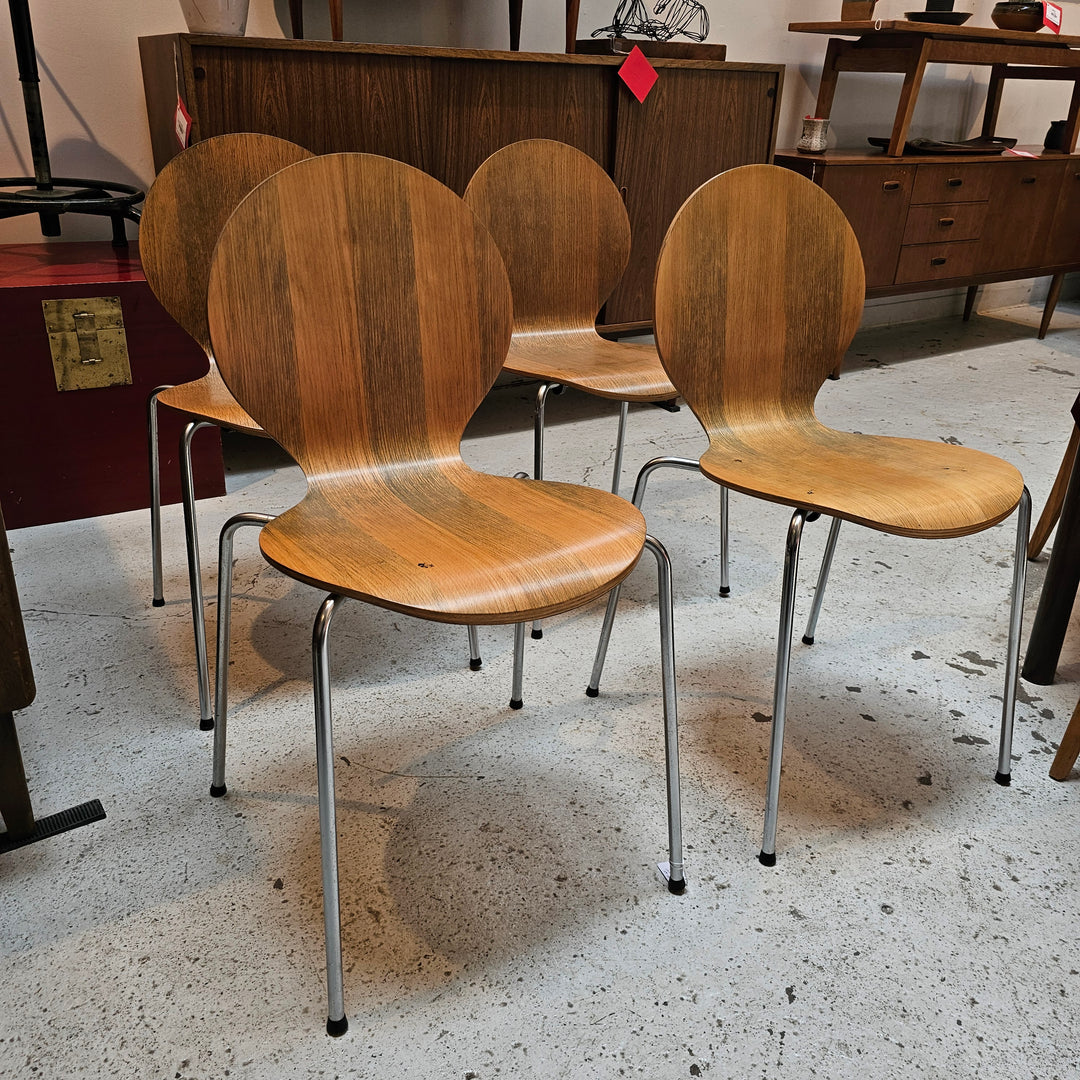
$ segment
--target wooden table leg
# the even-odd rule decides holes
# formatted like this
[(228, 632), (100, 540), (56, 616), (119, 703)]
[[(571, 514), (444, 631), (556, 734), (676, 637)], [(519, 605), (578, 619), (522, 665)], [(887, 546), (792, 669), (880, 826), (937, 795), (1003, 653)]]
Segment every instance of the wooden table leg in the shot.
[(303, 0), (289, 0), (289, 10), (292, 35), (294, 39), (303, 39), (304, 35), (303, 22)]
[(1049, 772), (1050, 777), (1059, 781), (1065, 780), (1068, 776), (1080, 753), (1080, 703), (1079, 701), (1070, 719)]
[(520, 47), (520, 33), (522, 14), (522, 0), (509, 0), (509, 25), (510, 47), (510, 51), (518, 51)]
[(1000, 109), (1004, 81), (1005, 65), (996, 64), (991, 66), (991, 71), (988, 86), (981, 137), (986, 138), (993, 138), (995, 132)]
[(837, 66), (838, 58), (847, 47), (847, 43), (839, 39), (831, 38), (828, 42), (815, 109), (816, 118), (828, 118), (831, 114), (831, 109), (835, 93), (839, 71)]
[(1061, 462), (1044, 509), (1031, 535), (1026, 558), (1033, 560), (1039, 556), (1061, 514), (1065, 494), (1080, 445), (1080, 429), (1074, 424), (1066, 450)]
[(914, 64), (907, 70), (899, 99), (893, 128), (887, 153), (891, 156), (897, 157), (903, 154), (910, 125), (929, 55), (931, 41), (928, 37), (923, 42), (917, 56), (913, 53)]
[(0, 713), (0, 813), (6, 826), (8, 836), (13, 839), (27, 836), (34, 828), (34, 817), (12, 713)]
[(1065, 276), (1063, 272), (1053, 274), (1048, 291), (1037, 336), (1040, 340), (1045, 338), (1047, 331), (1058, 301)]
[(343, 41), (343, 17), (342, 0), (329, 0), (329, 11), (332, 37), (333, 41), (338, 42)]
[(577, 30), (579, 19), (580, 0), (566, 0), (566, 53), (571, 54), (576, 52)]
[(1027, 648), (1022, 673), (1026, 680), (1041, 685), (1053, 684), (1060, 655), (1080, 580), (1080, 470), (1074, 461), (1062, 506), (1057, 536), (1051, 554)]

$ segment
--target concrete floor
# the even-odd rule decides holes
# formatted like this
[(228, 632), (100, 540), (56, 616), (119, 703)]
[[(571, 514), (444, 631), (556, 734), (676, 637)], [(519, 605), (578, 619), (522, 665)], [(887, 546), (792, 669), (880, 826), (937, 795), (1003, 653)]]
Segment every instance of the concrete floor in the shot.
[[(38, 701), (16, 717), (39, 815), (97, 796), (108, 819), (0, 857), (0, 1077), (316, 1078), (675, 1077), (1075, 1077), (1080, 1066), (1080, 949), (1077, 944), (1080, 774), (1059, 785), (1046, 772), (1080, 688), (1080, 634), (1067, 642), (1056, 686), (1020, 685), (1012, 788), (993, 784), (1015, 522), (962, 541), (915, 542), (848, 527), (842, 536), (815, 647), (795, 646), (776, 868), (758, 865), (785, 509), (732, 495), (732, 596), (718, 599), (717, 488), (693, 474), (662, 472), (652, 481), (646, 515), (673, 556), (688, 893), (670, 897), (655, 871), (666, 844), (654, 572), (647, 558), (626, 587), (599, 700), (583, 696), (600, 621), (600, 606), (549, 621), (543, 642), (528, 642), (524, 711), (510, 712), (511, 630), (482, 629), (483, 671), (467, 670), (465, 631), (347, 604), (333, 630), (347, 1037), (327, 1039), (309, 649), (316, 594), (267, 567), (250, 532), (238, 541), (228, 798), (209, 799), (211, 735), (199, 731), (179, 507), (166, 509), (166, 607), (152, 608), (145, 512), (16, 531), (10, 536), (38, 683)], [(1040, 511), (1071, 428), (1068, 409), (1080, 385), (1080, 307), (1064, 304), (1045, 343), (1034, 339), (1038, 310), (1022, 307), (859, 334), (842, 380), (823, 388), (819, 413), (837, 427), (961, 442), (1000, 454), (1023, 470)], [(610, 405), (568, 394), (549, 403), (548, 477), (605, 484), (616, 427)], [(260, 449), (235, 449), (230, 495), (200, 504), (207, 586), (212, 586), (211, 537), (234, 511), (282, 511), (301, 495), (303, 480)], [(494, 391), (469, 430), (465, 454), (477, 466), (507, 474), (530, 465), (531, 391), (511, 385)], [(632, 410), (625, 476), (657, 453), (697, 455), (703, 442), (691, 413)], [(804, 619), (826, 526), (807, 527), (797, 618)], [(1028, 623), (1040, 590), (1045, 562), (1030, 566)]]

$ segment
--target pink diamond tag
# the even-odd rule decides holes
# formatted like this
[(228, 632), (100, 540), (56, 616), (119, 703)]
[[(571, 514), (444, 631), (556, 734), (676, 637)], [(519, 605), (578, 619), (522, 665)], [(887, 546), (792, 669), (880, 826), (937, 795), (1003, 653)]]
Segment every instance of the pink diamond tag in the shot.
[(639, 102), (643, 103), (657, 80), (658, 76), (657, 72), (639, 48), (635, 45), (619, 69), (618, 74)]

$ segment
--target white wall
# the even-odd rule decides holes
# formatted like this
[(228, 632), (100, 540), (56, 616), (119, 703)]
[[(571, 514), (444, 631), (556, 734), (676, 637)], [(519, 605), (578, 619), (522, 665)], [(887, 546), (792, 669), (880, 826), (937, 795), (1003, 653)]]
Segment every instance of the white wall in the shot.
[[(137, 47), (138, 36), (186, 30), (177, 0), (49, 0), (31, 0), (46, 125), (54, 175), (87, 177), (145, 186), (154, 178)], [(729, 61), (781, 62), (787, 65), (780, 145), (791, 145), (797, 137), (800, 117), (812, 111), (826, 39), (822, 36), (789, 33), (786, 24), (796, 20), (827, 20), (837, 18), (841, 0), (703, 0), (711, 19), (710, 40), (727, 43)], [(506, 7), (486, 0), (396, 0), (391, 6), (371, 0), (345, 0), (346, 39), (502, 49), (508, 42)], [(950, 139), (978, 133), (986, 71), (959, 67), (932, 69), (922, 91), (912, 133)], [(842, 75), (833, 112), (832, 142), (847, 146), (861, 146), (867, 134), (889, 134), (900, 76)], [(31, 175), (32, 166), (9, 23), (0, 13), (0, 176)], [(998, 133), (1040, 144), (1050, 120), (1065, 116), (1070, 90), (1065, 84), (1015, 84), (1007, 88)], [(539, 51), (562, 51), (565, 12), (558, 0), (525, 0), (521, 48)], [(248, 36), (281, 37), (288, 24), (287, 0), (251, 0)], [(579, 37), (610, 23), (617, 0), (582, 0)], [(65, 239), (106, 239), (109, 234), (107, 223), (69, 214), (62, 219)], [(0, 221), (0, 244), (41, 240), (35, 216)], [(329, 38), (327, 8), (320, 0), (306, 0), (305, 16), (307, 36)], [(988, 25), (993, 0), (957, 0), (956, 9), (973, 11), (972, 23)], [(876, 14), (886, 18), (898, 17), (922, 0), (880, 0)], [(1080, 34), (1080, 7), (1066, 6), (1065, 30)]]

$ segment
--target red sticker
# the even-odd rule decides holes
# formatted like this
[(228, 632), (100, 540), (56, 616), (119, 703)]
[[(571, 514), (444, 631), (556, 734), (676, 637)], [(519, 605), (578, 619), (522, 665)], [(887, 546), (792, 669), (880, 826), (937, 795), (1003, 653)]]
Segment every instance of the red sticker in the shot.
[(658, 74), (640, 49), (635, 45), (619, 69), (619, 75), (638, 101), (642, 104), (657, 80)]
[(191, 118), (180, 97), (178, 96), (174, 119), (174, 132), (182, 150), (189, 146), (191, 131)]
[(1062, 9), (1059, 4), (1050, 2), (1044, 2), (1044, 12), (1043, 25), (1051, 29), (1056, 34), (1060, 33), (1062, 14)]

